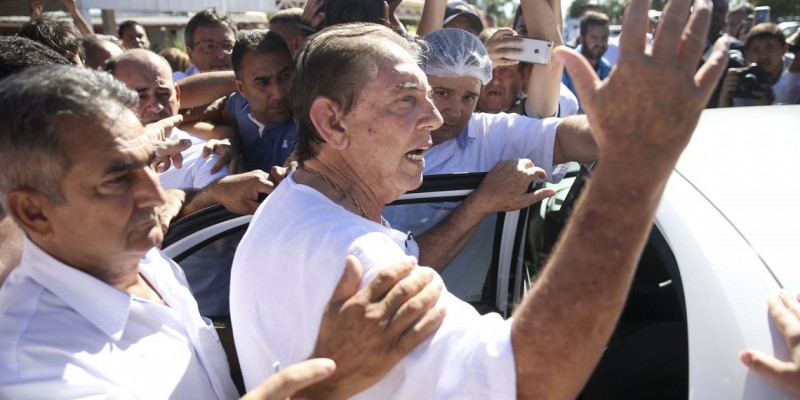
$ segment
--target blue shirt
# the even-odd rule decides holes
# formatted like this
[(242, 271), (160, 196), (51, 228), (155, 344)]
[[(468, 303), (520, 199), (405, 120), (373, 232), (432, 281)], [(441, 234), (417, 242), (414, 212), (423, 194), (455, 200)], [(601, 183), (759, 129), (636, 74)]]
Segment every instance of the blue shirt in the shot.
[(249, 102), (237, 92), (229, 96), (227, 104), (228, 114), (235, 118), (238, 126), (238, 137), (241, 144), (245, 171), (250, 171), (258, 169), (269, 172), (272, 166), (282, 166), (293, 151), (298, 141), (297, 128), (294, 119), (290, 116), (285, 122), (272, 124), (261, 127), (253, 120)]

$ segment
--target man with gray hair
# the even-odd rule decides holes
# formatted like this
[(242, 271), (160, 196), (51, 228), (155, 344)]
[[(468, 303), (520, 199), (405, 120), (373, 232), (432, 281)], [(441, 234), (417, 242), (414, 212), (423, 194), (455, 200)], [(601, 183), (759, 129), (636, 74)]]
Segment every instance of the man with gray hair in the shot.
[[(491, 314), (483, 316), (445, 291), (439, 304), (448, 313), (439, 330), (374, 386), (365, 386), (359, 398), (494, 398), (576, 398), (598, 361), (620, 315), (661, 194), (725, 65), (727, 41), (718, 40), (712, 57), (695, 73), (704, 47), (702, 33), (709, 27), (710, 7), (707, 1), (697, 0), (688, 21), (689, 0), (670, 0), (652, 52), (641, 39), (648, 25), (646, 0), (631, 0), (623, 23), (633, 39), (623, 40), (618, 72), (602, 83), (579, 53), (559, 47), (553, 55), (570, 70), (589, 116), (601, 159), (543, 272), (509, 322)], [(382, 270), (381, 264), (417, 252), (412, 238), (388, 226), (381, 217), (382, 207), (420, 185), (431, 145), (460, 132), (452, 126), (439, 133), (444, 117), (438, 112), (437, 95), (454, 103), (474, 102), (480, 80), (422, 73), (410, 44), (383, 26), (350, 24), (330, 27), (310, 37), (298, 55), (292, 106), (299, 123), (298, 160), (303, 166), (284, 180), (259, 208), (238, 248), (232, 274), (231, 305), (235, 337), (247, 385), (273, 373), (273, 362), (293, 363), (314, 350), (313, 334), (325, 309), (325, 296), (334, 289), (338, 269), (320, 268), (319, 260), (353, 254), (363, 262), (367, 277)], [(267, 322), (294, 327), (292, 332), (265, 329)], [(264, 269), (255, 264), (268, 254), (276, 262)], [(642, 82), (655, 82), (656, 93), (638, 90)], [(267, 309), (258, 305), (265, 301), (279, 306)], [(611, 99), (624, 99), (624, 108)], [(542, 172), (527, 171), (530, 179)]]
[[(0, 202), (26, 234), (21, 262), (0, 289), (0, 343), (14, 343), (0, 348), (0, 398), (23, 398), (45, 393), (52, 398), (146, 398), (229, 399), (238, 397), (217, 335), (199, 313), (179, 267), (155, 248), (163, 238), (156, 210), (167, 201), (152, 167), (155, 151), (134, 111), (138, 95), (107, 73), (71, 67), (52, 66), (28, 69), (0, 82), (0, 159), (5, 167), (0, 172)], [(401, 260), (357, 293), (362, 274), (358, 262), (350, 259), (334, 293), (319, 338), (320, 351), (314, 355), (334, 356), (336, 360), (308, 360), (252, 387), (250, 398), (283, 398), (328, 376), (330, 380), (309, 390), (319, 397), (333, 389), (353, 394), (352, 382), (374, 382), (439, 326), (440, 314), (428, 312), (441, 290), (428, 276), (409, 275), (414, 263)], [(367, 352), (353, 352), (350, 339), (368, 347)], [(337, 333), (352, 328), (356, 338)], [(380, 349), (387, 357), (369, 358)]]
[(214, 7), (209, 7), (195, 14), (188, 22), (184, 34), (187, 55), (193, 65), (185, 72), (175, 72), (176, 81), (188, 76), (203, 72), (231, 70), (231, 53), (236, 40), (237, 29), (229, 14), (223, 11), (219, 11)]

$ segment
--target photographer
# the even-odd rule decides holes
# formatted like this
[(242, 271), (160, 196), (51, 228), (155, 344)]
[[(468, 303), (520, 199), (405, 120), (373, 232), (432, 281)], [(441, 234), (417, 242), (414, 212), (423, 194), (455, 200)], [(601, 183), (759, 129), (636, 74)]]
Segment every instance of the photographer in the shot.
[(774, 23), (761, 23), (752, 28), (745, 40), (744, 51), (745, 62), (750, 66), (743, 68), (731, 68), (724, 79), (719, 100), (719, 107), (763, 105), (794, 103), (798, 99), (790, 99), (789, 93), (791, 88), (798, 85), (797, 72), (784, 71), (783, 56), (788, 47), (783, 34)]

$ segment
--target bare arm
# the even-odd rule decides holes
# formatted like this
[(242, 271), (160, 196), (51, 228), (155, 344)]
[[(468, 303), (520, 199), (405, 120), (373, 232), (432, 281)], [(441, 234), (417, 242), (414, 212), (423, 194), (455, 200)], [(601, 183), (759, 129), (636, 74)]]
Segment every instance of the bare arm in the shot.
[[(528, 112), (532, 112), (534, 117), (546, 117), (555, 116), (558, 110), (560, 95), (560, 88), (563, 70), (563, 64), (553, 61), (546, 65), (534, 63), (527, 83), (527, 102), (526, 107)], [(528, 36), (539, 39), (552, 40), (555, 46), (563, 45), (561, 24), (562, 25), (560, 0), (521, 0), (521, 5), (528, 32)]]
[(585, 163), (593, 162), (597, 160), (599, 155), (597, 145), (591, 133), (591, 128), (588, 120), (585, 115), (577, 115), (565, 118), (558, 124), (556, 139), (554, 146), (553, 165), (560, 164), (565, 162), (574, 161)]
[(551, 189), (542, 189), (528, 194), (529, 185), (538, 177), (543, 179), (547, 176), (542, 169), (534, 167), (533, 163), (527, 159), (501, 161), (490, 171), (479, 187), (445, 218), (416, 239), (420, 249), (420, 263), (431, 267), (440, 272), (453, 260), (468, 242), (483, 219), (494, 212), (517, 210), (528, 206), (556, 193)]
[[(720, 40), (709, 60), (697, 71), (711, 12), (709, 1), (698, 0), (694, 5), (694, 12), (687, 24), (685, 17), (689, 11), (689, 0), (673, 0), (668, 3), (651, 54), (645, 50), (644, 34), (647, 28), (647, 0), (631, 0), (626, 11), (618, 69), (607, 81), (600, 82), (585, 59), (575, 52), (561, 48), (557, 52), (558, 59), (566, 63), (587, 112), (600, 153), (600, 162), (543, 273), (518, 309), (513, 322), (511, 335), (516, 364), (518, 394), (520, 398), (575, 398), (594, 369), (620, 315), (638, 258), (645, 243), (662, 191), (680, 154), (690, 138), (701, 112), (726, 64), (727, 42)], [(641, 91), (641, 87), (656, 88), (657, 92)]]
[(263, 194), (271, 193), (274, 187), (267, 173), (259, 170), (225, 177), (211, 184), (199, 191), (187, 191), (185, 201), (178, 215), (178, 218), (219, 203), (232, 212), (240, 214), (253, 214), (258, 207), (259, 203), (259, 197)]
[(235, 78), (233, 71), (217, 71), (215, 72), (208, 72), (189, 76), (178, 81), (177, 83), (180, 89), (180, 100), (181, 108), (185, 109), (192, 108), (209, 104), (222, 97), (226, 97), (236, 91), (233, 81)]
[(426, 34), (443, 28), (443, 24), (446, 7), (446, 0), (425, 0), (422, 13), (417, 31), (417, 36), (421, 37)]
[(89, 35), (94, 33), (93, 28), (84, 18), (78, 9), (76, 0), (62, 0), (62, 3), (67, 10), (73, 18), (75, 24), (79, 30), (83, 35)]

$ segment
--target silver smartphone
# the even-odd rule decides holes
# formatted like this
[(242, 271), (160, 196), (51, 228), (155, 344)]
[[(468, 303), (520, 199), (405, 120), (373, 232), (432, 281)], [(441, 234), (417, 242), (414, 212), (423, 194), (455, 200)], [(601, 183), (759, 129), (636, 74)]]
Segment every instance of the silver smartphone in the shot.
[(523, 51), (518, 54), (506, 55), (504, 57), (509, 59), (532, 63), (543, 64), (548, 64), (550, 63), (553, 46), (553, 41), (532, 38), (521, 36), (507, 36), (502, 39), (506, 40), (510, 38), (521, 39), (521, 47)]
[(754, 20), (754, 24), (758, 24), (766, 22), (770, 22), (770, 6), (758, 6), (760, 7), (755, 7), (754, 12), (755, 15)]

